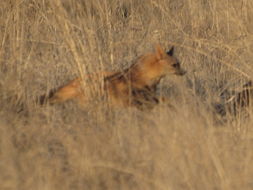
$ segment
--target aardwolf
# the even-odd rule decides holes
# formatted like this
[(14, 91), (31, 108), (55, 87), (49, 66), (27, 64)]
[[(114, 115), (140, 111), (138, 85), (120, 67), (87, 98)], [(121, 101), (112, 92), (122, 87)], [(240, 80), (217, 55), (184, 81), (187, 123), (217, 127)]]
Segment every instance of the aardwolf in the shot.
[[(114, 105), (130, 106), (134, 106), (141, 109), (146, 107), (151, 109), (154, 105), (159, 103), (159, 99), (156, 94), (157, 87), (162, 78), (168, 74), (183, 75), (186, 73), (181, 67), (177, 59), (173, 55), (174, 50), (173, 46), (168, 52), (163, 51), (160, 45), (156, 45), (155, 52), (145, 54), (137, 59), (137, 61), (128, 68), (122, 71), (118, 72), (114, 72), (103, 73), (103, 77), (104, 83), (103, 90), (110, 101)], [(73, 80), (67, 84), (61, 87), (54, 92), (50, 92), (48, 96), (42, 96), (40, 103), (44, 104), (45, 102), (49, 102), (50, 104), (59, 103), (69, 100), (74, 99), (81, 103), (86, 103), (88, 100), (87, 93), (85, 93), (86, 88), (82, 84), (82, 80), (80, 77)]]

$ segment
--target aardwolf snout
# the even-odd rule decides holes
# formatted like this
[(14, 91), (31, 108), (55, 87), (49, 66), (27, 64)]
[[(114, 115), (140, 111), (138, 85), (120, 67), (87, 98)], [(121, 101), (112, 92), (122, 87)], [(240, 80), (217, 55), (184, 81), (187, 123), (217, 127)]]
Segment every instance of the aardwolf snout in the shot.
[(170, 66), (169, 67), (170, 72), (176, 75), (182, 76), (182, 75), (186, 74), (186, 71), (185, 70), (181, 68), (179, 61), (174, 57), (174, 47), (173, 47), (168, 51), (166, 53), (168, 57), (167, 57), (169, 61), (168, 62)]

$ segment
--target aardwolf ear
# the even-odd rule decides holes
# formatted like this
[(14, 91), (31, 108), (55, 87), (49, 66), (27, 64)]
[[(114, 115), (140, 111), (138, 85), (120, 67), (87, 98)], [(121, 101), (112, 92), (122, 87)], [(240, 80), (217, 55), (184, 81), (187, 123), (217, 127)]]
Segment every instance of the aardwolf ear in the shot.
[(174, 46), (172, 46), (172, 48), (170, 50), (166, 52), (168, 54), (166, 55), (173, 56), (174, 52)]
[(162, 59), (165, 53), (164, 52), (160, 45), (157, 45), (156, 48), (156, 56), (158, 60)]

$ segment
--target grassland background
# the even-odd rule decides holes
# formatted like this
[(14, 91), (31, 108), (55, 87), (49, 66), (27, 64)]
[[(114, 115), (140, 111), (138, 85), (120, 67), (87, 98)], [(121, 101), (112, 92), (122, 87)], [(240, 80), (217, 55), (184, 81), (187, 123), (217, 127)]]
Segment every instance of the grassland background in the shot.
[[(219, 95), (225, 90), (237, 89), (252, 76), (253, 40), (253, 2), (249, 0), (54, 0), (0, 0), (0, 7), (0, 190), (48, 190), (111, 189), (204, 190), (249, 190), (253, 189), (253, 122), (251, 118), (235, 120), (221, 124), (215, 119), (210, 108), (212, 103), (220, 100)], [(150, 112), (143, 112), (133, 109), (109, 109), (94, 97), (94, 102), (81, 107), (72, 102), (53, 106), (39, 106), (34, 102), (37, 97), (77, 76), (102, 70), (120, 70), (127, 67), (141, 54), (153, 50), (153, 46), (158, 43), (168, 49), (174, 44), (176, 56), (188, 73), (183, 77), (168, 76), (162, 81), (160, 92), (171, 98), (173, 104), (178, 108), (176, 112), (164, 105), (159, 106)], [(90, 90), (96, 95), (94, 85), (89, 85)], [(26, 109), (20, 112), (20, 101)]]

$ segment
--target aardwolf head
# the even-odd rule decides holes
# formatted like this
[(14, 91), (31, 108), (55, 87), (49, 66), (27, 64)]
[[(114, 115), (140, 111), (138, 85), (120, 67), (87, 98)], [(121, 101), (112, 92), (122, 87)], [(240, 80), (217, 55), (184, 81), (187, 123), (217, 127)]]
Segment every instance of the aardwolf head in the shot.
[(174, 47), (173, 47), (168, 51), (165, 53), (162, 48), (158, 45), (157, 47), (156, 45), (156, 58), (158, 59), (157, 66), (162, 68), (164, 72), (165, 75), (168, 74), (184, 75), (187, 72), (181, 68), (180, 65), (179, 61), (173, 56), (174, 54)]
[(153, 87), (153, 86), (157, 86), (160, 80), (165, 76), (169, 74), (183, 75), (186, 73), (182, 68), (181, 70), (180, 64), (177, 59), (173, 56), (173, 48), (167, 52), (165, 51), (158, 45), (153, 53), (149, 53), (142, 56), (137, 60), (137, 62), (125, 70), (126, 75), (123, 76), (129, 76), (130, 78), (131, 83), (132, 87), (139, 88), (137, 89), (142, 88), (146, 86)]

